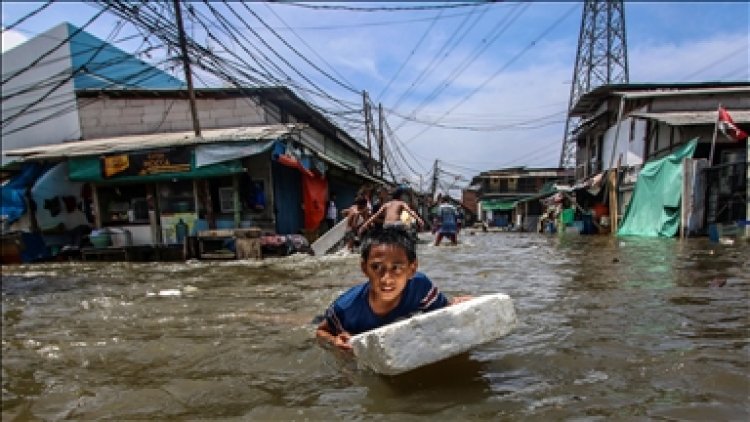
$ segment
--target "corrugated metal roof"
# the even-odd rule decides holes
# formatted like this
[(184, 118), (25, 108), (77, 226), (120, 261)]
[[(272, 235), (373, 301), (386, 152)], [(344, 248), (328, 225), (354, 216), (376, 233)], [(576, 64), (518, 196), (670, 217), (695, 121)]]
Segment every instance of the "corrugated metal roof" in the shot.
[(691, 95), (699, 92), (703, 94), (708, 91), (712, 91), (719, 94), (727, 89), (736, 90), (736, 88), (745, 89), (750, 88), (750, 83), (744, 82), (702, 82), (700, 83), (643, 83), (621, 84), (602, 85), (592, 89), (580, 97), (574, 106), (570, 111), (570, 115), (579, 117), (588, 115), (594, 112), (601, 102), (611, 96), (620, 96), (627, 92), (634, 97), (638, 96), (643, 97), (654, 97), (668, 95), (682, 95), (689, 90)]
[[(717, 111), (713, 110), (711, 111), (681, 112), (631, 112), (630, 116), (659, 121), (671, 126), (681, 126), (696, 125), (715, 124), (717, 117)], [(745, 123), (750, 122), (750, 111), (746, 110), (730, 110), (729, 112), (735, 123)]]
[(20, 157), (25, 160), (34, 160), (106, 154), (119, 152), (215, 143), (278, 139), (288, 135), (293, 132), (301, 130), (307, 125), (299, 124), (278, 124), (270, 125), (203, 130), (201, 137), (196, 137), (192, 131), (122, 136), (46, 145), (29, 148), (6, 151), (4, 155)]

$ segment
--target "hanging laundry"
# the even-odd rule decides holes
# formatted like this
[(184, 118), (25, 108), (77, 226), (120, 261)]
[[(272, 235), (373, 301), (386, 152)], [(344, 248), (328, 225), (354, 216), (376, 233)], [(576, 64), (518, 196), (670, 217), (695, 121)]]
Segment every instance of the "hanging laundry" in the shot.
[(286, 150), (286, 144), (280, 141), (277, 141), (273, 146), (272, 155), (272, 160), (277, 160), (279, 156), (285, 154)]

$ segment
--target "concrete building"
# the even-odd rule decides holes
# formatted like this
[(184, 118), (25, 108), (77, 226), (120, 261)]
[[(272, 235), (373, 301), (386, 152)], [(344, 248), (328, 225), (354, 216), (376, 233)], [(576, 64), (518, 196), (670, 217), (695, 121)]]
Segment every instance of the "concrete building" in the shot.
[[(46, 186), (28, 186), (27, 200), (44, 205), (14, 222), (13, 228), (43, 232), (67, 232), (79, 225), (127, 231), (133, 245), (177, 245), (184, 240), (186, 224), (188, 235), (201, 230), (251, 227), (278, 234), (305, 234), (313, 238), (323, 217), (324, 208), (329, 192), (336, 195), (338, 210), (350, 206), (360, 185), (383, 183), (367, 170), (379, 170), (366, 148), (286, 87), (250, 88), (201, 88), (194, 90), (202, 134), (195, 137), (187, 92), (181, 81), (65, 23), (3, 54), (3, 61), (14, 65), (4, 69), (3, 104), (3, 162), (16, 161), (8, 167), (21, 167), (31, 163), (53, 168), (57, 178), (42, 177)], [(63, 196), (73, 205), (69, 212), (58, 212)], [(7, 113), (14, 113), (18, 116), (6, 122)]]
[[(512, 224), (518, 227), (523, 226), (525, 216), (538, 216), (542, 214), (542, 210), (537, 202), (525, 202), (524, 199), (536, 196), (547, 186), (555, 183), (566, 184), (570, 182), (572, 172), (568, 170), (559, 168), (536, 168), (514, 167), (512, 168), (500, 169), (483, 172), (473, 178), (467, 191), (464, 195), (468, 197), (476, 196), (478, 200), (477, 215), (481, 221), (488, 222), (490, 226), (505, 227)], [(524, 209), (517, 209), (518, 202), (524, 202)]]
[[(608, 182), (615, 195), (610, 198), (611, 220), (616, 223), (621, 219), (631, 199), (639, 174), (645, 163), (662, 158), (680, 149), (693, 139), (698, 139), (693, 158), (702, 162), (694, 164), (694, 173), (704, 181), (696, 180), (697, 185), (707, 187), (704, 191), (688, 195), (699, 204), (705, 202), (705, 223), (747, 220), (747, 143), (731, 140), (715, 131), (719, 105), (727, 109), (736, 123), (747, 131), (750, 120), (750, 83), (705, 83), (668, 84), (630, 84), (601, 86), (582, 96), (570, 113), (583, 119), (576, 134), (577, 148), (576, 182), (580, 185), (607, 170), (614, 169)], [(705, 224), (695, 224), (695, 232), (705, 231)]]
[[(7, 151), (15, 149), (82, 139), (81, 105), (76, 95), (78, 90), (110, 88), (177, 89), (185, 87), (182, 81), (95, 37), (68, 23), (62, 23), (2, 54), (2, 150)], [(2, 164), (11, 161), (3, 154)]]

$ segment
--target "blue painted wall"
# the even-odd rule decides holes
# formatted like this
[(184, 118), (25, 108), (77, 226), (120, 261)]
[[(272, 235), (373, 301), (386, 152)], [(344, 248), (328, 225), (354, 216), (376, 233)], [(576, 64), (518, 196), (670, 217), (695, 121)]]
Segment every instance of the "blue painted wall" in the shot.
[(80, 31), (76, 26), (68, 24), (68, 32), (71, 37), (70, 44), (70, 49), (73, 71), (75, 72), (73, 80), (75, 89), (82, 89), (118, 87), (166, 89), (171, 88), (185, 88), (185, 83), (167, 73), (84, 31)]

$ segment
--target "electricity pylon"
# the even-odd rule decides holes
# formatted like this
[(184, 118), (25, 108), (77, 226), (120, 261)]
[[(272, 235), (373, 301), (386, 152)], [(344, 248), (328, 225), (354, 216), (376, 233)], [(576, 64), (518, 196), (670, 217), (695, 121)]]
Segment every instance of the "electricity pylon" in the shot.
[(580, 118), (571, 117), (570, 113), (582, 95), (601, 85), (624, 83), (629, 83), (626, 36), (625, 31), (624, 5), (623, 1), (586, 0), (584, 4), (576, 58), (571, 87), (566, 124), (560, 158), (560, 167), (567, 168), (575, 168), (576, 160), (576, 142), (572, 134), (578, 127), (580, 123)]

